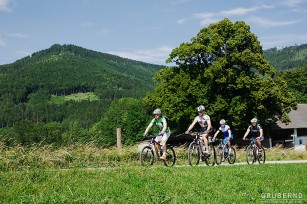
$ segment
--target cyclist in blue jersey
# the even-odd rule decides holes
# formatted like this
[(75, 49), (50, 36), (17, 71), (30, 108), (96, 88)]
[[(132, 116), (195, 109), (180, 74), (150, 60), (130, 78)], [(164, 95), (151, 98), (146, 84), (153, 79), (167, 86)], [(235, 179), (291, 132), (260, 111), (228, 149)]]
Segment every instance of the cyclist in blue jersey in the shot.
[(233, 140), (233, 136), (232, 132), (230, 128), (230, 126), (226, 125), (226, 122), (223, 118), (220, 122), (220, 126), (221, 125), (217, 132), (215, 134), (213, 138), (214, 141), (216, 137), (221, 131), (224, 134), (223, 143), (225, 145), (227, 144), (229, 149), (229, 153), (228, 151), (229, 155), (231, 151), (231, 141)]
[(170, 129), (167, 125), (166, 117), (162, 116), (161, 111), (160, 109), (155, 109), (153, 113), (154, 115), (154, 117), (146, 129), (143, 136), (145, 137), (153, 125), (155, 125), (158, 127), (159, 131), (159, 133), (157, 137), (155, 138), (156, 142), (161, 143), (162, 143), (163, 153), (163, 155), (159, 158), (166, 161), (166, 143), (168, 139), (170, 136)]

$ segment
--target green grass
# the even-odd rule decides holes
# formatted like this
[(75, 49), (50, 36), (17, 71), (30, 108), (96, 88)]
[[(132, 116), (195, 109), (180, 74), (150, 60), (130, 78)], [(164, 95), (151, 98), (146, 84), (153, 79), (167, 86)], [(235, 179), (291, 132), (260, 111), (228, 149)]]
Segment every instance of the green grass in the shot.
[(274, 165), (254, 165), (232, 166), (204, 167), (179, 167), (168, 168), (160, 166), (153, 168), (143, 168), (138, 166), (130, 167), (118, 167), (109, 169), (81, 170), (71, 169), (73, 170), (32, 170), (0, 172), (0, 203), (261, 203), (261, 194), (268, 193), (301, 193), (303, 196), (303, 202), (307, 203), (307, 173), (306, 175), (307, 164), (276, 164)]
[(88, 92), (86, 93), (78, 93), (65, 96), (58, 96), (52, 95), (51, 99), (49, 100), (53, 103), (60, 104), (70, 100), (76, 101), (80, 101), (85, 100), (94, 101), (99, 100), (99, 97), (92, 92)]

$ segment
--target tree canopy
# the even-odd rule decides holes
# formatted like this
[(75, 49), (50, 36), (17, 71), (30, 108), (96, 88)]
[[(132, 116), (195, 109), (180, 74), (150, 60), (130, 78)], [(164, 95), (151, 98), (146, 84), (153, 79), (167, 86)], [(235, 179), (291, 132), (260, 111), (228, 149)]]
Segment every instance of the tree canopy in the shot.
[(263, 122), (267, 119), (271, 119), (282, 118), (287, 119), (287, 113), (296, 106), (295, 98), (287, 91), (287, 87), (285, 81), (278, 77), (274, 79), (274, 69), (264, 57), (262, 47), (256, 36), (250, 31), (250, 27), (244, 21), (231, 22), (228, 18), (204, 28), (189, 42), (183, 43), (172, 51), (167, 61), (175, 63), (177, 66), (165, 68), (157, 73), (155, 78), (159, 83), (153, 93), (148, 94), (145, 98), (145, 101), (151, 108), (160, 107), (164, 113), (168, 116), (171, 123), (179, 131), (186, 129), (188, 124), (195, 115), (197, 106), (201, 105), (205, 105), (207, 114), (213, 119), (213, 125), (217, 126), (219, 120), (223, 118), (227, 120), (229, 124), (237, 128), (246, 127), (250, 122), (251, 118), (256, 117)]

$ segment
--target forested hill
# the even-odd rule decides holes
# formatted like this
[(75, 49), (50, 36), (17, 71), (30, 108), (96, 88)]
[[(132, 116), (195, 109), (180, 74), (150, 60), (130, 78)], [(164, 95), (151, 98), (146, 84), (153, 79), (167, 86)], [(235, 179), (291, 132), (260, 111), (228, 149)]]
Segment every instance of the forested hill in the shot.
[[(49, 48), (35, 53), (11, 64), (1, 65), (0, 70), (0, 127), (12, 126), (16, 121), (27, 120), (38, 122), (47, 122), (57, 121), (62, 122), (66, 120), (72, 121), (76, 119), (89, 125), (96, 121), (101, 117), (100, 113), (105, 110), (109, 103), (115, 98), (130, 97), (140, 98), (153, 89), (154, 85), (152, 78), (157, 71), (163, 67), (158, 65), (154, 65), (127, 59), (112, 55), (93, 51), (72, 45), (61, 45), (55, 44)], [(76, 95), (80, 93), (84, 95)]]
[(293, 68), (302, 67), (307, 60), (307, 44), (303, 44), (301, 45), (297, 45), (283, 48), (283, 49), (272, 48), (264, 51), (264, 54), (267, 60), (269, 60), (272, 65), (278, 70), (288, 70)]

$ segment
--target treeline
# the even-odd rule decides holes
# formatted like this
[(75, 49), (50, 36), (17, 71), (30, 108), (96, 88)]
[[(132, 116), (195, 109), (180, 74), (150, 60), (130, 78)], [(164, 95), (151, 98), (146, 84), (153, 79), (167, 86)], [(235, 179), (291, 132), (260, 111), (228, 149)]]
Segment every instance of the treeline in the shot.
[[(73, 106), (68, 111), (70, 111), (72, 115), (68, 118), (63, 117), (65, 114), (62, 115), (62, 122), (33, 121), (26, 119), (20, 120), (10, 127), (8, 128), (0, 128), (0, 138), (5, 144), (10, 146), (18, 144), (27, 145), (35, 144), (46, 145), (63, 146), (76, 143), (86, 144), (91, 142), (101, 146), (108, 146), (116, 144), (116, 129), (121, 126), (122, 130), (122, 140), (124, 144), (130, 144), (140, 140), (142, 138), (142, 134), (149, 120), (145, 105), (143, 101), (139, 99), (129, 98), (122, 98), (113, 101), (107, 110), (98, 108), (97, 106), (95, 110), (89, 110), (95, 106), (90, 106), (84, 110), (73, 111)], [(94, 123), (86, 127), (85, 127), (90, 121)], [(92, 115), (96, 111), (96, 117)], [(106, 112), (101, 113), (101, 109)]]
[(307, 44), (303, 44), (301, 45), (297, 45), (283, 48), (283, 49), (272, 48), (264, 51), (265, 58), (270, 61), (271, 64), (275, 69), (280, 70), (289, 70), (295, 68), (302, 67), (306, 61), (307, 59)]

